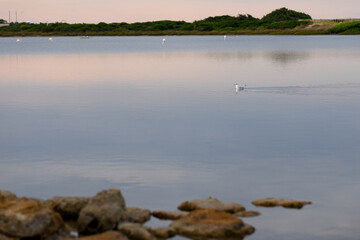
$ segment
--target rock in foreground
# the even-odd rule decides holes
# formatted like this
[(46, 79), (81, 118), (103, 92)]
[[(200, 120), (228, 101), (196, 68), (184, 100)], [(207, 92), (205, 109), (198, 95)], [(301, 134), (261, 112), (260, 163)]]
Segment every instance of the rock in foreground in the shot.
[(0, 197), (2, 196), (6, 198), (13, 199), (17, 197), (16, 194), (13, 193), (9, 191), (5, 190), (0, 190)]
[(162, 220), (177, 220), (186, 215), (184, 214), (186, 213), (175, 211), (153, 211), (152, 214), (155, 217)]
[(244, 224), (242, 220), (238, 219), (230, 214), (222, 211), (211, 209), (205, 209), (201, 210), (196, 210), (191, 212), (179, 220), (174, 221), (169, 227), (172, 227), (177, 234), (190, 238), (197, 239), (207, 239), (211, 238), (220, 239), (241, 239), (248, 235), (252, 234), (255, 230), (252, 226)]
[(45, 205), (26, 198), (9, 199), (4, 197), (0, 197), (0, 233), (9, 237), (22, 238), (46, 238), (55, 234), (65, 229), (63, 221), (60, 215)]
[(238, 212), (234, 214), (234, 216), (239, 217), (252, 217), (259, 216), (260, 214), (259, 212), (255, 211), (244, 211), (242, 212)]
[(91, 198), (88, 204), (81, 210), (78, 221), (78, 229), (79, 233), (85, 235), (103, 232), (116, 229), (119, 223), (127, 219), (125, 208), (125, 201), (120, 191), (116, 189), (110, 189), (98, 193), (95, 197)]
[(53, 197), (53, 198), (46, 201), (46, 204), (56, 211), (57, 212), (64, 218), (62, 219), (72, 219), (76, 220), (78, 217), (81, 210), (86, 206), (89, 201), (90, 198), (86, 197)]
[(176, 234), (173, 228), (169, 227), (164, 227), (160, 228), (147, 228), (147, 230), (151, 233), (158, 239), (166, 239), (174, 237)]
[(223, 202), (215, 198), (209, 197), (205, 199), (204, 199), (188, 201), (181, 203), (178, 207), (179, 210), (186, 211), (191, 211), (199, 209), (214, 209), (231, 213), (233, 213), (241, 211), (245, 211), (245, 207), (244, 207), (240, 204), (232, 202)]
[(151, 240), (155, 239), (153, 235), (144, 227), (140, 224), (134, 223), (123, 223), (118, 226), (118, 230), (128, 237), (129, 239), (138, 240)]
[(81, 240), (128, 240), (128, 238), (121, 233), (116, 231), (110, 231), (99, 234), (85, 237), (78, 238)]
[(290, 200), (284, 199), (268, 198), (264, 198), (266, 199), (259, 199), (252, 202), (253, 205), (257, 206), (268, 207), (272, 207), (281, 206), (287, 208), (292, 208), (301, 209), (304, 205), (311, 204), (311, 202), (307, 201)]
[(150, 220), (151, 216), (151, 211), (146, 209), (143, 209), (135, 207), (127, 207), (126, 210), (126, 214), (128, 218), (127, 220), (130, 222), (134, 223), (138, 223), (142, 224)]

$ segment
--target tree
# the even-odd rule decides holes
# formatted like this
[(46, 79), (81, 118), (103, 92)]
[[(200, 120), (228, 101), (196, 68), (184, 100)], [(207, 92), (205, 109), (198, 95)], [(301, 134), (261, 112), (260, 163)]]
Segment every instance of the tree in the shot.
[(252, 16), (253, 15), (247, 14), (238, 14), (238, 17), (237, 15), (236, 19), (242, 21), (249, 20), (253, 20), (257, 19)]
[(286, 21), (291, 20), (308, 19), (312, 19), (310, 15), (285, 8), (281, 8), (276, 10), (275, 10), (270, 13), (266, 15), (262, 18), (263, 21), (272, 22)]

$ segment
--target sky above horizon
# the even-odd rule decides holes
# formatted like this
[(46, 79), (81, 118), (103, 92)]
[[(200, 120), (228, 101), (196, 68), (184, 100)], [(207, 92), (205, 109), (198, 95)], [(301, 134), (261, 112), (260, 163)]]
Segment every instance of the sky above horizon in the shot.
[(184, 0), (180, 1), (168, 0), (82, 0), (0, 0), (0, 18), (8, 20), (10, 10), (11, 21), (15, 21), (16, 15), (19, 22), (31, 21), (32, 22), (56, 22), (65, 21), (69, 23), (87, 23), (110, 22), (138, 22), (162, 20), (183, 20), (191, 22), (195, 20), (199, 20), (210, 16), (225, 15), (230, 15), (234, 16), (247, 13), (260, 18), (273, 10), (284, 7), (309, 14), (315, 19), (344, 18), (360, 18), (360, 0), (284, 0)]

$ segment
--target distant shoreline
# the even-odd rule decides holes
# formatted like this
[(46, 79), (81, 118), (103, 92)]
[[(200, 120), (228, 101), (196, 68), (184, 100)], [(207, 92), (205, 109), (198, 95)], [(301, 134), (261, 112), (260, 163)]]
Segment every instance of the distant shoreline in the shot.
[[(350, 31), (340, 31), (338, 32), (330, 30), (343, 25), (354, 23), (360, 26), (360, 20), (337, 20), (311, 20), (311, 24), (304, 26), (300, 26), (290, 29), (267, 29), (245, 30), (214, 30), (208, 31), (188, 30), (174, 30), (152, 31), (128, 31), (114, 32), (110, 31), (90, 32), (40, 32), (27, 32), (29, 31), (12, 32), (0, 31), (0, 37), (37, 37), (45, 36), (43, 37), (60, 36), (160, 36), (169, 35), (167, 36), (198, 35), (360, 35), (360, 29), (358, 26)], [(0, 26), (1, 28), (5, 26)]]
[(248, 14), (239, 14), (235, 16), (224, 15), (220, 16), (208, 17), (204, 19), (192, 22), (166, 20), (130, 23), (122, 22), (109, 23), (101, 22), (97, 24), (83, 23), (79, 23), (69, 24), (65, 22), (46, 23), (16, 22), (9, 23), (0, 18), (0, 37), (42, 36), (143, 36), (184, 35), (318, 35), (341, 34), (360, 34), (360, 19), (313, 19), (310, 15), (285, 8), (275, 10), (261, 18), (256, 18)]

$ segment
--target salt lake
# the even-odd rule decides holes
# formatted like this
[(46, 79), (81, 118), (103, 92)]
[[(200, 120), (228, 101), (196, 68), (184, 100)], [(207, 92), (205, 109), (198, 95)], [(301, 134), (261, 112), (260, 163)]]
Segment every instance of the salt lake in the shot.
[[(360, 36), (227, 36), (226, 40), (221, 36), (148, 36), (144, 37), (91, 37), (87, 40), (76, 37), (52, 37), (51, 42), (47, 37), (19, 38), (0, 38), (0, 189), (7, 189), (21, 196), (48, 198), (55, 196), (92, 196), (103, 189), (120, 188), (128, 205), (157, 210), (174, 210), (183, 201), (212, 196), (224, 201), (234, 201), (243, 204), (247, 209), (260, 211), (263, 215), (243, 220), (256, 228), (256, 232), (245, 239), (254, 240), (304, 239), (321, 240), (354, 240), (360, 237), (358, 225), (360, 218), (360, 40)], [(257, 208), (250, 201), (266, 197), (274, 197), (312, 201), (312, 205), (306, 206), (300, 210)], [(246, 84), (245, 90), (235, 91), (234, 83)], [(154, 220), (153, 225), (166, 225), (167, 223)]]

